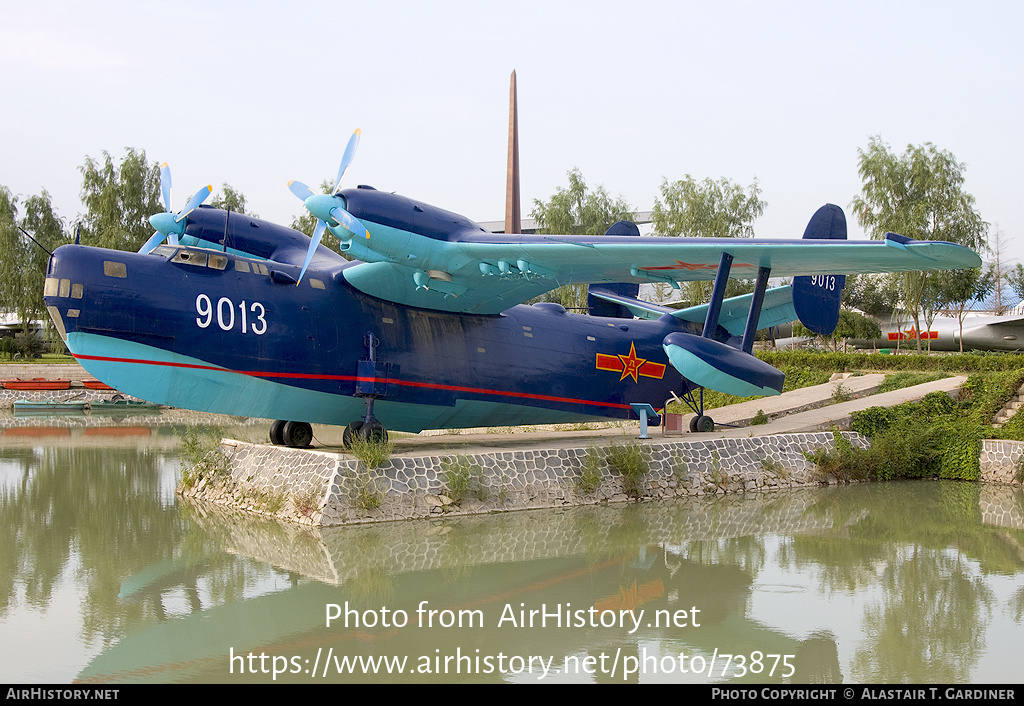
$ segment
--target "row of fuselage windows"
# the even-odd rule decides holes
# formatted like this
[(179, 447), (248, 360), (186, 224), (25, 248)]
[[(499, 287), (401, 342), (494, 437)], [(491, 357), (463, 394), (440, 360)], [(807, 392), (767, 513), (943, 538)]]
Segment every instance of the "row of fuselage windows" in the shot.
[[(222, 270), (227, 269), (229, 262), (233, 262), (234, 271), (270, 276), (270, 272), (266, 263), (231, 257), (226, 254), (201, 250), (185, 249), (166, 245), (155, 248), (152, 252), (169, 258), (169, 262), (188, 264), (194, 266)], [(315, 278), (308, 278), (311, 288), (325, 290), (325, 285), (323, 281)], [(108, 276), (126, 276), (126, 274), (115, 274), (108, 271), (108, 265), (119, 265), (124, 268), (124, 263), (104, 262), (104, 273)]]

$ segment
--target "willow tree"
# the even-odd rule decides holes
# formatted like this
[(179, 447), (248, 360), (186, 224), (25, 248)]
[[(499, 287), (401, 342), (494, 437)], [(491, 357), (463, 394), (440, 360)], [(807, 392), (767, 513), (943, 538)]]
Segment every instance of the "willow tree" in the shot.
[(247, 208), (246, 198), (243, 194), (226, 183), (223, 183), (220, 191), (209, 200), (212, 207), (230, 211), (234, 213), (247, 214), (246, 208)]
[[(104, 151), (102, 162), (88, 157), (80, 169), (83, 179), (81, 198), (87, 210), (83, 220), (83, 243), (116, 249), (137, 251), (154, 232), (148, 221), (149, 216), (164, 211), (160, 194), (160, 171), (157, 163), (147, 163), (145, 151), (128, 148), (120, 162), (116, 165), (108, 152)], [(186, 201), (182, 199), (176, 205), (180, 208)]]
[[(611, 198), (603, 185), (591, 190), (577, 167), (568, 172), (569, 188), (558, 187), (557, 191), (545, 202), (536, 199), (530, 215), (536, 220), (538, 233), (547, 234), (582, 235), (602, 235), (615, 223), (621, 220), (631, 220), (634, 216), (634, 208), (621, 198)], [(568, 285), (554, 290), (542, 296), (542, 300), (558, 302), (567, 308), (585, 309), (587, 305), (587, 285)]]
[[(938, 240), (956, 243), (977, 250), (985, 249), (988, 224), (983, 220), (975, 207), (975, 198), (963, 189), (965, 165), (957, 161), (952, 154), (929, 143), (918, 146), (909, 145), (901, 156), (894, 154), (879, 136), (870, 138), (867, 150), (858, 150), (858, 170), (863, 183), (861, 194), (855, 197), (852, 204), (858, 220), (872, 238), (883, 239), (888, 231), (919, 240)], [(921, 306), (929, 278), (935, 278), (939, 287), (943, 286), (941, 273), (936, 272), (906, 272), (901, 275), (904, 306), (913, 318), (915, 330), (920, 331)], [(917, 347), (921, 350), (921, 342), (918, 338)]]
[[(683, 179), (673, 182), (663, 179), (660, 199), (656, 199), (652, 213), (655, 235), (712, 238), (749, 238), (754, 236), (753, 222), (763, 214), (767, 203), (759, 198), (760, 189), (756, 180), (746, 188), (726, 178), (715, 180), (707, 178), (699, 182), (688, 174)], [(694, 281), (685, 283), (686, 297), (694, 304), (704, 303), (710, 296), (712, 285), (711, 281)], [(742, 280), (730, 279), (726, 295), (731, 296), (749, 291), (753, 288)]]
[(0, 259), (0, 309), (5, 313), (19, 312), (22, 293), (21, 273), (24, 268), (25, 242), (18, 229), (18, 200), (7, 187), (0, 186), (0, 250), (4, 255)]
[(0, 251), (4, 252), (0, 260), (0, 310), (15, 315), (22, 326), (23, 336), (29, 333), (29, 321), (45, 320), (45, 304), (43, 300), (44, 283), (50, 252), (69, 240), (62, 221), (53, 210), (51, 198), (45, 190), (39, 195), (27, 198), (22, 203), (5, 187), (0, 187)]
[(44, 283), (51, 253), (60, 246), (70, 242), (70, 236), (63, 221), (54, 210), (51, 197), (45, 189), (40, 194), (27, 198), (23, 203), (24, 212), (20, 222), (21, 226), (36, 242), (24, 242), (22, 253), (24, 268), (21, 279), (24, 292), (20, 313), (24, 322), (41, 319), (47, 321), (46, 307), (43, 297)]

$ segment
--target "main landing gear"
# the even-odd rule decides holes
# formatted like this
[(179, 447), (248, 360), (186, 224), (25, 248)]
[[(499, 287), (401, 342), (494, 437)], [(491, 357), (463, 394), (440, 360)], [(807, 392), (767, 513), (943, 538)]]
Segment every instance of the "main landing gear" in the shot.
[[(364, 400), (366, 407), (363, 419), (349, 424), (345, 427), (343, 434), (343, 445), (349, 449), (357, 439), (375, 443), (385, 443), (389, 440), (387, 430), (374, 416), (374, 403), (377, 398), (385, 396), (387, 382), (397, 378), (398, 366), (385, 363), (381, 365), (379, 371), (376, 361), (376, 350), (379, 340), (371, 333), (367, 333), (364, 342), (368, 350), (368, 359), (358, 361), (355, 396)], [(312, 441), (312, 430), (309, 423), (278, 420), (273, 422), (270, 429), (270, 439), (273, 444), (297, 448), (308, 448)]]
[(353, 422), (347, 425), (343, 433), (343, 443), (346, 448), (350, 448), (357, 438), (373, 443), (386, 443), (388, 439), (387, 431), (383, 425), (373, 417), (368, 421), (361, 421)]
[[(311, 444), (313, 438), (311, 424), (304, 422), (277, 420), (272, 423), (269, 434), (271, 443), (278, 446), (285, 446), (293, 448), (308, 448)], [(346, 448), (350, 448), (356, 438), (366, 440), (375, 443), (385, 443), (389, 440), (386, 428), (373, 417), (368, 421), (359, 421), (348, 424), (343, 433), (343, 443)]]
[[(347, 425), (343, 434), (343, 443), (346, 448), (350, 448), (355, 440), (359, 439), (373, 443), (386, 443), (388, 439), (387, 429), (374, 417), (374, 401), (385, 394), (387, 381), (398, 368), (389, 364), (382, 364), (382, 370), (378, 371), (376, 359), (376, 350), (379, 340), (372, 332), (368, 332), (364, 338), (364, 344), (367, 348), (368, 358), (358, 362), (358, 378), (356, 386), (355, 396), (363, 399), (366, 406), (363, 420), (353, 422)], [(383, 372), (383, 380), (378, 379)]]
[(310, 446), (313, 438), (311, 424), (304, 422), (277, 420), (270, 427), (270, 440), (272, 444), (298, 448), (305, 448)]
[(699, 388), (699, 396), (694, 396), (694, 390), (690, 390), (685, 393), (682, 398), (676, 397), (676, 399), (682, 401), (694, 412), (694, 416), (690, 419), (689, 426), (690, 433), (706, 433), (715, 431), (715, 424), (713, 419), (709, 415), (705, 414), (703, 395), (703, 387)]

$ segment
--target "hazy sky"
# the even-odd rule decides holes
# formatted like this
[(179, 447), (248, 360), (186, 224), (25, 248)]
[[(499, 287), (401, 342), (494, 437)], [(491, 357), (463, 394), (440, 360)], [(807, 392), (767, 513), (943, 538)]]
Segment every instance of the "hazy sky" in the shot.
[[(23, 198), (48, 189), (60, 214), (72, 220), (81, 212), (79, 168), (87, 157), (121, 156), (129, 145), (173, 169), (175, 210), (201, 185), (228, 183), (246, 195), (251, 212), (286, 225), (302, 206), (285, 185), (292, 178), (314, 185), (334, 175), (350, 133), (361, 127), (363, 140), (345, 185), (370, 184), (486, 221), (503, 219), (509, 74), (518, 73), (523, 214), (567, 183), (566, 172), (577, 166), (591, 186), (601, 185), (639, 210), (651, 209), (663, 179), (726, 177), (746, 186), (756, 178), (769, 207), (754, 226), (760, 237), (799, 237), (812, 211), (827, 201), (847, 207), (862, 185), (857, 173), (858, 152), (876, 134), (899, 153), (909, 144), (933, 143), (966, 164), (966, 185), (984, 219), (1002, 230), (1010, 257), (1024, 259), (1024, 221), (1018, 204), (1024, 149), (1021, 122), (1024, 4), (1008, 2), (557, 2), (264, 2), (260, 1), (4, 2), (0, 41), (0, 73), (5, 97), (0, 115), (0, 183)], [(864, 235), (851, 215), (851, 238)]]

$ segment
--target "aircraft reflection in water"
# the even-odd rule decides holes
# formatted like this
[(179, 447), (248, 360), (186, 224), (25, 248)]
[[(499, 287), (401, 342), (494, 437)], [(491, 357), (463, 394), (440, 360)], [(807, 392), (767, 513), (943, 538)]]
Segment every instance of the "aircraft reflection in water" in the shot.
[[(785, 375), (751, 355), (756, 330), (798, 319), (818, 333), (833, 331), (846, 274), (974, 267), (981, 261), (971, 250), (947, 243), (914, 241), (892, 234), (883, 241), (847, 242), (845, 217), (839, 206), (823, 206), (811, 219), (801, 241), (640, 237), (636, 225), (622, 221), (601, 237), (494, 234), (460, 215), (368, 187), (340, 190), (341, 181), (355, 150), (357, 133), (349, 143), (332, 193), (318, 195), (296, 181), (289, 186), (318, 221), (313, 237), (247, 216), (198, 206), (210, 191), (204, 188), (177, 214), (170, 211), (170, 174), (162, 171), (165, 212), (150, 219), (157, 231), (139, 254), (66, 244), (52, 255), (45, 287), (47, 309), (75, 358), (94, 376), (127, 394), (175, 407), (276, 420), (270, 432), (273, 442), (301, 447), (311, 440), (310, 422), (346, 426), (346, 437), (384, 438), (387, 431), (637, 418), (634, 406), (660, 408), (675, 392), (695, 408), (695, 431), (714, 428), (695, 393), (703, 386), (736, 395), (779, 394)], [(636, 299), (640, 283), (695, 280), (715, 280), (710, 303), (676, 311)], [(520, 305), (558, 286), (588, 283), (590, 316), (571, 314), (558, 304)], [(729, 299), (723, 297), (729, 276), (757, 280), (755, 293)], [(345, 253), (362, 260), (349, 262), (318, 243), (327, 228), (338, 237)], [(768, 277), (795, 277), (793, 285), (768, 289)]]
[[(217, 512), (194, 518), (220, 536), (233, 553), (251, 552), (292, 573), (290, 588), (205, 608), (209, 556), (162, 563), (124, 581), (121, 599), (159, 604), (180, 585), (189, 597), (187, 614), (152, 623), (104, 650), (77, 676), (80, 682), (412, 682), (569, 680), (574, 681), (638, 681), (637, 673), (623, 675), (623, 665), (644, 654), (659, 663), (643, 680), (800, 682), (840, 680), (835, 640), (815, 634), (801, 640), (744, 616), (754, 576), (742, 567), (687, 558), (682, 548), (638, 542), (629, 507), (559, 513), (519, 513), (486, 520), (465, 518), (424, 533), (422, 524), (322, 530), (320, 538), (298, 533), (283, 547), (280, 525), (246, 517), (227, 525)], [(715, 502), (722, 523), (748, 525), (752, 516), (769, 525), (795, 521), (757, 503), (740, 502), (723, 511), (720, 499)], [(738, 656), (726, 668), (720, 659), (709, 674), (714, 653), (762, 657), (761, 673), (743, 673)], [(635, 548), (588, 550), (589, 536), (602, 526), (603, 545)], [(694, 511), (694, 524), (706, 518)], [(589, 616), (581, 626), (576, 614)], [(618, 670), (611, 671), (618, 651)]]

